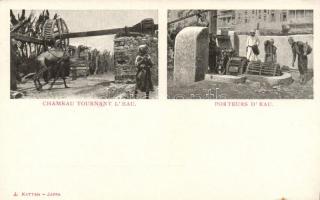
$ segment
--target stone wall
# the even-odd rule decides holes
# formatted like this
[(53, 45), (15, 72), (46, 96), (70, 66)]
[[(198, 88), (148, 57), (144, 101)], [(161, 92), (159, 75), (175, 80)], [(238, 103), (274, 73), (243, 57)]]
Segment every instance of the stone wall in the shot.
[[(260, 40), (259, 51), (260, 49), (260, 55), (257, 57), (261, 60), (264, 61), (265, 52), (264, 51), (264, 42), (272, 38), (274, 39), (274, 43), (277, 48), (277, 61), (280, 65), (281, 66), (285, 65), (291, 67), (292, 59), (292, 52), (290, 46), (288, 42), (288, 38), (292, 36), (295, 41), (309, 42), (308, 43), (313, 49), (312, 53), (308, 56), (308, 68), (313, 68), (313, 53), (314, 49), (313, 36), (312, 34), (307, 34), (303, 35), (281, 36), (258, 36)], [(246, 42), (247, 36), (245, 35), (240, 35), (238, 36), (239, 40), (239, 55), (242, 56), (246, 56)], [(295, 65), (296, 70), (298, 61), (296, 60)]]
[(115, 76), (116, 82), (135, 82), (135, 76), (137, 70), (135, 66), (135, 59), (138, 54), (138, 49), (139, 45), (147, 44), (152, 61), (154, 65), (151, 70), (152, 74), (152, 78), (153, 84), (158, 85), (158, 38), (153, 36), (147, 35), (142, 36), (124, 36), (116, 37), (114, 41), (114, 66)]

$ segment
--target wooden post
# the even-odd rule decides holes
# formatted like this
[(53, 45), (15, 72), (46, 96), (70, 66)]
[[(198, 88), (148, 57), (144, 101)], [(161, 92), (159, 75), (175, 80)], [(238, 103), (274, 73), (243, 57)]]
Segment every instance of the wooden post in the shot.
[(217, 10), (210, 10), (208, 14), (209, 18), (209, 35), (212, 35), (210, 34), (216, 35), (217, 33)]

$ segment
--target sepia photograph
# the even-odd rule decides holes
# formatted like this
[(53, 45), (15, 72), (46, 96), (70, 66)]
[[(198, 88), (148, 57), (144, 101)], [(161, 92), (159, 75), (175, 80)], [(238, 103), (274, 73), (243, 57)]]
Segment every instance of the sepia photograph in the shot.
[(10, 63), (10, 99), (23, 98), (40, 99), (63, 98), (119, 99), (158, 99), (158, 14), (156, 10), (26, 10), (10, 10), (10, 52), (11, 56)]
[(168, 19), (167, 30), (167, 62), (168, 82), (167, 95), (169, 99), (313, 99), (313, 10), (169, 10), (167, 14)]

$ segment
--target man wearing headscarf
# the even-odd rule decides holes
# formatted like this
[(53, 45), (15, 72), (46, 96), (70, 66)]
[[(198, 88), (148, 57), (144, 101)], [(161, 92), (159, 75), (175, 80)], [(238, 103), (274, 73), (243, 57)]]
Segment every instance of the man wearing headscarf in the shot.
[(254, 30), (252, 30), (251, 29), (250, 34), (247, 38), (246, 49), (247, 47), (247, 56), (246, 56), (249, 61), (258, 61), (258, 57), (259, 51), (258, 47), (260, 43), (259, 39), (256, 35)]
[(302, 84), (306, 83), (307, 79), (307, 72), (308, 60), (307, 55), (309, 55), (311, 53), (312, 49), (308, 44), (300, 41), (294, 41), (294, 40), (291, 36), (290, 38), (289, 36), (288, 41), (291, 47), (293, 55), (292, 63), (292, 67), (294, 67), (295, 59), (296, 61), (296, 57), (298, 54), (298, 67), (300, 75), (300, 83)]
[(138, 49), (139, 53), (135, 60), (135, 66), (137, 67), (136, 80), (136, 85), (135, 89), (134, 96), (136, 99), (139, 90), (142, 92), (146, 92), (146, 99), (149, 99), (149, 91), (153, 91), (153, 86), (151, 78), (151, 68), (153, 65), (153, 63), (149, 54), (148, 53), (148, 49), (147, 45), (140, 45)]

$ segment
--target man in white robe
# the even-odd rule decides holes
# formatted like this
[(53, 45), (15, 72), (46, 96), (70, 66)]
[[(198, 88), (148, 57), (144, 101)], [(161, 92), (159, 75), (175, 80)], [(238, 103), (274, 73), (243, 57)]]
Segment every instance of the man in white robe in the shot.
[(247, 56), (246, 56), (249, 61), (258, 61), (258, 57), (257, 56), (254, 52), (252, 47), (255, 46), (253, 45), (259, 46), (260, 42), (258, 37), (255, 35), (255, 31), (251, 29), (250, 34), (247, 38), (247, 44), (246, 42), (247, 50)]

